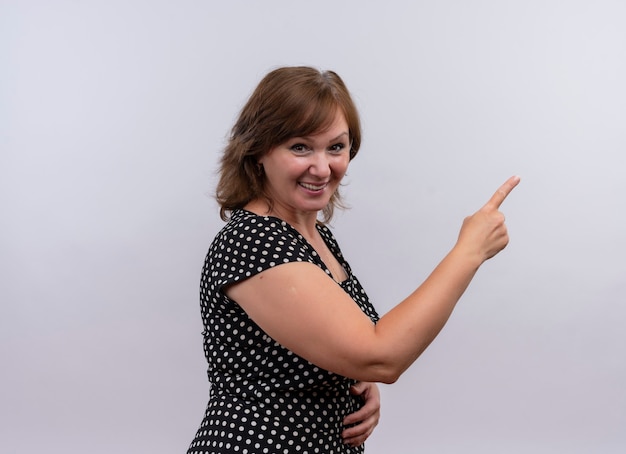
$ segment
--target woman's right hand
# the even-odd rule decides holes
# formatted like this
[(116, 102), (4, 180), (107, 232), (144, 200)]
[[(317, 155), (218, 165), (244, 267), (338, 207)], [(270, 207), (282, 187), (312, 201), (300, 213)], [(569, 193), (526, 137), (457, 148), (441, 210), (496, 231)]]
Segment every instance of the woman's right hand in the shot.
[(503, 249), (508, 243), (509, 239), (505, 222), (505, 217), (499, 210), (500, 206), (509, 194), (517, 185), (520, 181), (519, 176), (513, 176), (506, 181), (495, 193), (487, 203), (478, 211), (464, 220), (457, 243), (455, 247), (477, 259), (480, 264), (494, 256)]

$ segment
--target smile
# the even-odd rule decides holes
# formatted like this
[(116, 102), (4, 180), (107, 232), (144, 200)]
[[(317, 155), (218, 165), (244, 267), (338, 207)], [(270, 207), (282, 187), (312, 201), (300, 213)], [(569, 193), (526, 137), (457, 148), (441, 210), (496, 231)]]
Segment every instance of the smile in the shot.
[(328, 183), (319, 184), (317, 185), (308, 183), (304, 183), (300, 182), (298, 184), (302, 187), (308, 190), (315, 191), (320, 191), (324, 189), (328, 184)]

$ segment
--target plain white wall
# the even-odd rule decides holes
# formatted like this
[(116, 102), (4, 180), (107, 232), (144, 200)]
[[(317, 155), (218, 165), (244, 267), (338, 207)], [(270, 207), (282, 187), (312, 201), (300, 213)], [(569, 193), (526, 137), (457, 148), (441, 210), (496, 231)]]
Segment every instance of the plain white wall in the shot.
[(511, 236), (511, 246), (481, 270), (442, 334), (397, 384), (382, 387), (382, 421), (368, 443), (367, 453), (623, 453), (626, 447), (626, 307), (624, 152), (626, 148), (626, 4), (620, 0), (576, 1), (278, 1), (3, 1), (0, 7), (0, 451), (4, 453), (184, 453), (201, 419), (207, 396), (198, 299), (199, 272), (209, 243), (222, 224), (211, 196), (219, 153), (235, 116), (260, 78), (275, 66), (304, 64), (337, 71), (348, 84), (363, 115), (364, 145), (349, 171), (344, 192), (351, 208), (332, 223), (344, 252), (382, 314), (412, 291), (453, 244), (463, 217), (479, 208), (508, 176), (519, 173), (524, 179), (504, 205)]

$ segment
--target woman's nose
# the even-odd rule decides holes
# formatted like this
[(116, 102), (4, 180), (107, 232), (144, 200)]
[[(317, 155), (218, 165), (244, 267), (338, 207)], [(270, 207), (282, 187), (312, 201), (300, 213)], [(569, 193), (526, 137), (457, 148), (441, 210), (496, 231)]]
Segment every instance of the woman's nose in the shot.
[(311, 164), (309, 168), (310, 173), (314, 175), (319, 177), (324, 178), (330, 175), (331, 169), (329, 157), (324, 150), (320, 150), (313, 153)]

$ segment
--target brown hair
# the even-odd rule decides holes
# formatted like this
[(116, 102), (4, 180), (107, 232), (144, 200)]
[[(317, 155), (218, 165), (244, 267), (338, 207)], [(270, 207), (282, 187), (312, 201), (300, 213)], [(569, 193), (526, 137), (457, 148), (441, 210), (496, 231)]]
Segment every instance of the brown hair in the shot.
[[(233, 210), (241, 208), (255, 198), (265, 197), (271, 207), (272, 201), (265, 190), (265, 175), (258, 163), (258, 159), (274, 147), (294, 137), (302, 137), (322, 131), (330, 126), (338, 109), (344, 114), (348, 125), (351, 144), (350, 159), (355, 157), (361, 145), (361, 132), (358, 112), (342, 79), (334, 71), (321, 71), (308, 67), (282, 67), (272, 71), (263, 78), (243, 108), (232, 130), (228, 143), (223, 152), (215, 197), (220, 205), (220, 217), (226, 221)], [(324, 222), (330, 221), (335, 207), (342, 207), (340, 194), (337, 190), (322, 213)]]

